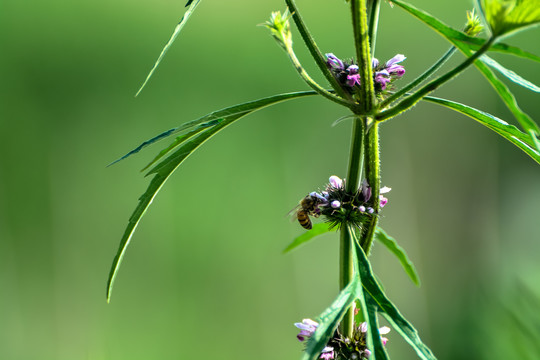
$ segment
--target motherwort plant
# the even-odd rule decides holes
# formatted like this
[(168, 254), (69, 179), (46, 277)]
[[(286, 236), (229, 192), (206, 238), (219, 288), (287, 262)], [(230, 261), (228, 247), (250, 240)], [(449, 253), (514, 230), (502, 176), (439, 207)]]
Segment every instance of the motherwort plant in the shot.
[[(539, 62), (540, 57), (501, 41), (509, 35), (540, 23), (540, 0), (477, 0), (476, 11), (468, 12), (465, 26), (461, 30), (452, 28), (428, 13), (402, 0), (387, 1), (392, 6), (397, 6), (443, 36), (450, 44), (450, 48), (430, 67), (415, 79), (406, 79), (406, 57), (401, 49), (395, 49), (395, 56), (385, 61), (374, 57), (381, 0), (347, 0), (352, 28), (351, 54), (335, 54), (333, 49), (319, 49), (307, 27), (294, 0), (285, 0), (287, 11), (273, 13), (265, 25), (311, 90), (275, 95), (219, 110), (169, 130), (145, 142), (119, 160), (126, 158), (160, 139), (177, 134), (173, 142), (159, 153), (145, 168), (153, 177), (130, 219), (111, 270), (107, 288), (107, 301), (111, 296), (111, 290), (124, 254), (136, 227), (150, 204), (166, 180), (188, 156), (213, 135), (234, 122), (262, 108), (288, 100), (312, 96), (321, 96), (348, 109), (352, 123), (347, 172), (340, 177), (333, 175), (323, 189), (307, 189), (307, 194), (293, 214), (308, 232), (293, 240), (286, 252), (324, 232), (338, 231), (340, 235), (340, 292), (334, 302), (315, 320), (306, 319), (294, 325), (300, 330), (297, 338), (305, 344), (303, 360), (324, 359), (389, 359), (385, 346), (390, 328), (378, 326), (379, 315), (385, 318), (394, 330), (409, 343), (421, 359), (436, 359), (411, 323), (407, 321), (388, 297), (375, 276), (368, 259), (373, 242), (377, 240), (391, 249), (413, 281), (418, 284), (417, 274), (406, 254), (378, 225), (380, 213), (387, 202), (388, 187), (381, 187), (379, 148), (379, 126), (425, 100), (465, 115), (508, 140), (540, 164), (540, 128), (518, 105), (514, 96), (493, 70), (514, 82), (536, 92), (540, 92), (540, 88), (505, 68), (487, 55), (490, 50)], [(455, 101), (429, 96), (432, 92), (456, 77), (471, 65), (475, 66), (492, 86), (518, 122), (521, 129), (485, 112)], [(292, 18), (304, 43), (328, 84), (322, 85), (313, 80), (294, 54), (290, 24)], [(148, 76), (148, 80), (180, 31), (201, 0), (189, 0), (185, 15)], [(438, 74), (443, 64), (459, 50), (465, 58), (451, 70)], [(340, 5), (344, 0), (328, 0)], [(312, 218), (323, 220), (313, 225)]]

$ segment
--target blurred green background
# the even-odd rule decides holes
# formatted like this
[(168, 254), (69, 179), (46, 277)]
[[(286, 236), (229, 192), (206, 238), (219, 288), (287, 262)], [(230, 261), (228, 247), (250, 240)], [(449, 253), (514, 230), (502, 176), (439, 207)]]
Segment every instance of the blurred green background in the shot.
[[(105, 286), (110, 266), (128, 218), (148, 183), (139, 172), (164, 143), (110, 168), (104, 166), (143, 141), (171, 127), (229, 105), (279, 93), (307, 89), (262, 24), (272, 11), (285, 9), (283, 1), (204, 0), (140, 98), (133, 97), (182, 14), (185, 0), (119, 1), (2, 1), (0, 5), (1, 72), (0, 156), (0, 359), (14, 360), (189, 359), (298, 359), (302, 349), (292, 323), (306, 317), (316, 317), (337, 294), (337, 238), (329, 234), (287, 256), (280, 251), (304, 230), (285, 216), (306, 193), (324, 185), (332, 173), (344, 177), (351, 124), (344, 122), (332, 129), (332, 122), (347, 113), (343, 109), (320, 98), (301, 99), (260, 111), (220, 133), (193, 155), (168, 182), (141, 223), (119, 273), (111, 304), (105, 303)], [(407, 249), (424, 283), (417, 289), (383, 247), (375, 246), (372, 261), (389, 294), (440, 359), (517, 359), (538, 359), (540, 277), (538, 224), (540, 167), (511, 144), (467, 118), (431, 104), (423, 104), (381, 127), (383, 184), (392, 188), (381, 225)], [(449, 47), (445, 40), (405, 13), (384, 3), (376, 54), (383, 62), (398, 53), (407, 55), (405, 83), (433, 63)], [(344, 1), (302, 0), (297, 1), (322, 50), (346, 59), (353, 54), (348, 13)], [(471, 68), (437, 95), (464, 102), (515, 123), (485, 80)], [(438, 2), (414, 0), (415, 5), (424, 8), (454, 27), (461, 28), (471, 1)], [(540, 84), (540, 67), (532, 62), (501, 56), (493, 56), (528, 79)], [(510, 84), (525, 111), (539, 122), (538, 95)], [(540, 55), (538, 28), (506, 40)], [(415, 355), (394, 331), (387, 346), (394, 359), (415, 359)], [(295, 32), (296, 52), (313, 75), (315, 69)]]

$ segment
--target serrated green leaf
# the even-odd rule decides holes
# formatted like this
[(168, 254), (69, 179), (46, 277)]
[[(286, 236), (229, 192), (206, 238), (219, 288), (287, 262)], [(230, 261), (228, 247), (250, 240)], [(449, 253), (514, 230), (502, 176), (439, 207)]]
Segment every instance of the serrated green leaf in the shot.
[(490, 26), (493, 36), (499, 37), (536, 25), (540, 23), (540, 0), (478, 0), (479, 6), (486, 23)]
[(312, 229), (302, 234), (294, 239), (283, 251), (284, 254), (289, 252), (294, 249), (318, 236), (328, 232), (332, 231), (328, 223), (318, 223), (313, 225)]
[(482, 55), (479, 59), (487, 65), (497, 70), (506, 77), (515, 83), (535, 92), (540, 92), (540, 87), (539, 87), (515, 73), (515, 72), (504, 67), (496, 61), (486, 55)]
[(349, 308), (355, 300), (360, 279), (356, 278), (345, 287), (331, 305), (331, 306), (324, 310), (318, 318), (319, 320), (319, 325), (314, 333), (307, 342), (305, 352), (303, 353), (302, 360), (314, 360), (318, 359), (322, 351), (336, 330), (341, 320)]
[(522, 132), (514, 126), (509, 124), (502, 120), (492, 115), (463, 104), (448, 100), (434, 97), (425, 97), (423, 100), (438, 104), (459, 112), (466, 115), (499, 134), (522, 150), (534, 160), (540, 164), (540, 151), (535, 149), (535, 145), (531, 140), (530, 136)]
[(187, 9), (180, 21), (175, 28), (169, 40), (164, 47), (154, 65), (150, 71), (142, 85), (136, 93), (135, 97), (139, 95), (150, 79), (159, 65), (162, 60), (176, 39), (182, 29), (200, 2), (200, 0), (190, 0), (186, 5)]
[[(303, 92), (282, 94), (239, 105), (221, 111), (222, 118), (213, 125), (205, 129), (201, 133), (177, 146), (175, 151), (168, 157), (152, 169), (150, 170), (149, 174), (155, 174), (149, 186), (144, 194), (139, 198), (139, 202), (130, 218), (127, 226), (120, 242), (119, 248), (113, 262), (110, 273), (107, 286), (107, 301), (110, 301), (113, 285), (123, 258), (134, 232), (142, 217), (157, 194), (165, 182), (178, 166), (194, 151), (202, 144), (212, 136), (227, 126), (239, 119), (260, 109), (283, 101), (317, 94), (313, 91), (307, 91)], [(234, 111), (226, 112), (231, 109), (237, 109)], [(238, 108), (243, 108), (243, 111), (239, 111)]]
[[(490, 83), (506, 105), (520, 123), (522, 127), (530, 136), (535, 148), (540, 151), (540, 143), (537, 138), (540, 133), (540, 129), (536, 123), (525, 113), (520, 109), (514, 96), (509, 90), (507, 86), (497, 78), (491, 70), (485, 64), (480, 61), (475, 61), (475, 65), (484, 76)], [(428, 25), (441, 34), (468, 57), (472, 56), (472, 49), (465, 43), (458, 40), (459, 35), (456, 35), (455, 30), (451, 29), (429, 14), (416, 8), (411, 5), (400, 0), (395, 0), (394, 3), (402, 8)]]
[(394, 328), (411, 346), (416, 352), (419, 357), (424, 360), (437, 360), (431, 351), (421, 340), (416, 329), (407, 321), (392, 302), (388, 298), (380, 286), (375, 278), (370, 264), (362, 248), (359, 244), (358, 239), (355, 234), (353, 244), (356, 257), (358, 272), (363, 288), (365, 294), (369, 295), (376, 305), (380, 313), (391, 323)]
[(409, 277), (415, 285), (420, 286), (420, 282), (418, 274), (414, 265), (408, 256), (403, 248), (398, 245), (396, 240), (392, 237), (385, 233), (384, 230), (378, 227), (375, 233), (375, 238), (380, 242), (393, 254), (397, 257), (401, 265)]

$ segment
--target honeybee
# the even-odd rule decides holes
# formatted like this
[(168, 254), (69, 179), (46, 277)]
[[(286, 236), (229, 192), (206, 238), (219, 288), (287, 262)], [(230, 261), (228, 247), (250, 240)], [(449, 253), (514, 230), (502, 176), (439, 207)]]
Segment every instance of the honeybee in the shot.
[(317, 206), (321, 203), (321, 199), (313, 194), (309, 194), (301, 200), (299, 205), (295, 209), (294, 216), (298, 221), (302, 227), (308, 230), (312, 229), (312, 224), (310, 216), (318, 217), (319, 215)]

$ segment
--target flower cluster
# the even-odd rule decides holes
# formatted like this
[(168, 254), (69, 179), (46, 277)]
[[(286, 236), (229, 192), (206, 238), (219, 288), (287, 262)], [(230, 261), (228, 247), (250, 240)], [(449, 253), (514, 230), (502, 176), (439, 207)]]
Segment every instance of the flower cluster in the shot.
[[(372, 59), (373, 79), (376, 92), (379, 93), (386, 91), (390, 84), (395, 80), (402, 77), (405, 73), (405, 68), (399, 64), (407, 58), (403, 55), (399, 54), (381, 65), (378, 59), (374, 58)], [(326, 53), (327, 65), (341, 85), (350, 92), (354, 93), (357, 87), (361, 86), (361, 80), (358, 65), (354, 64), (353, 61), (345, 62), (341, 60), (331, 53)]]
[[(362, 228), (362, 224), (369, 220), (372, 216), (376, 215), (376, 210), (369, 204), (372, 204), (372, 190), (366, 180), (363, 181), (361, 187), (354, 193), (347, 192), (345, 188), (345, 181), (334, 175), (329, 178), (329, 182), (324, 191), (318, 192), (312, 192), (308, 195), (309, 203), (313, 205), (309, 210), (308, 214), (315, 217), (325, 216), (325, 221), (329, 222), (332, 228), (336, 226), (340, 227), (345, 224), (350, 224), (360, 229)], [(379, 207), (382, 208), (388, 203), (388, 199), (382, 195), (388, 193), (391, 189), (387, 187), (383, 187), (380, 191), (379, 202)]]
[[(371, 352), (367, 347), (367, 333), (368, 327), (366, 321), (354, 327), (352, 338), (345, 338), (337, 331), (322, 351), (319, 358), (324, 360), (337, 359), (366, 359), (371, 356)], [(295, 323), (295, 326), (301, 330), (297, 337), (299, 341), (303, 342), (308, 340), (316, 330), (319, 324), (311, 319), (303, 319), (302, 323)], [(391, 328), (384, 326), (378, 329), (380, 335), (385, 335), (389, 333)], [(388, 338), (381, 336), (381, 341), (385, 346), (388, 341)]]

